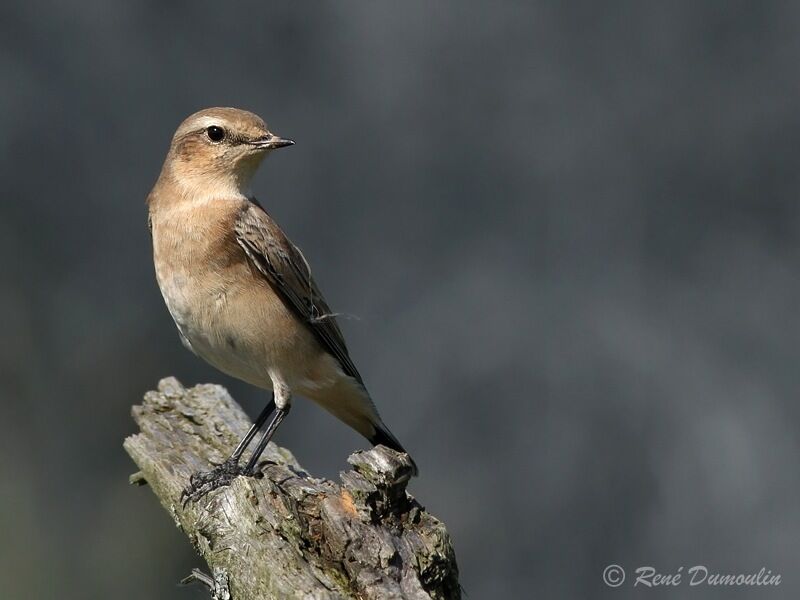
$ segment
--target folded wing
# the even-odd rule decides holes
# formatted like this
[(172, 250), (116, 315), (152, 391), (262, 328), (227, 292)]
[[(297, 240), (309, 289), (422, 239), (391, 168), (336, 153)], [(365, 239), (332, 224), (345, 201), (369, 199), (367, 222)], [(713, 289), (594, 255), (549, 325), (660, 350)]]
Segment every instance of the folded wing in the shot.
[(301, 252), (286, 236), (271, 217), (258, 204), (248, 203), (241, 212), (234, 226), (237, 240), (252, 263), (301, 320), (308, 326), (323, 347), (338, 360), (344, 373), (350, 376), (363, 385), (363, 381), (350, 357), (341, 331), (311, 274), (310, 268)]

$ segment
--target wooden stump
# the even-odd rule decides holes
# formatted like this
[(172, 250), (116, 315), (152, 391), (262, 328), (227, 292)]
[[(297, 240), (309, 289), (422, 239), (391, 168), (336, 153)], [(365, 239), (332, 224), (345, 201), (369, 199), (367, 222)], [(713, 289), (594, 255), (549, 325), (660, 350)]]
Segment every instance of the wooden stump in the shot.
[(250, 420), (223, 387), (202, 384), (187, 390), (175, 378), (166, 378), (131, 411), (141, 431), (125, 440), (124, 447), (141, 470), (130, 478), (133, 484), (147, 483), (211, 569), (211, 577), (196, 570), (189, 578), (206, 583), (215, 599), (250, 600), (273, 598), (446, 599), (460, 598), (456, 559), (446, 527), (405, 491), (412, 467), (407, 456), (381, 446), (351, 455), (348, 461), (355, 469), (341, 474), (341, 483), (315, 478), (304, 471), (289, 451), (270, 443), (262, 457), (261, 478), (238, 477), (231, 485), (212, 492), (196, 503), (183, 507), (179, 498), (192, 473), (210, 468), (223, 462), (250, 426)]

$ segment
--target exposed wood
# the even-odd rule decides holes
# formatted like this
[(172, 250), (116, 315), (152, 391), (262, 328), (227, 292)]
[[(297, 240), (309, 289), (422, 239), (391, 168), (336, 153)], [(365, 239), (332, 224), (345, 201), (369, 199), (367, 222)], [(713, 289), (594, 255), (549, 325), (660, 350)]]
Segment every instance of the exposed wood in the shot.
[(147, 483), (208, 565), (211, 577), (197, 571), (187, 578), (207, 584), (216, 599), (249, 600), (276, 598), (452, 599), (461, 597), (455, 555), (446, 528), (405, 491), (412, 467), (407, 456), (381, 446), (351, 455), (348, 460), (355, 469), (341, 474), (341, 483), (315, 478), (304, 471), (289, 451), (270, 443), (264, 454), (261, 479), (238, 477), (231, 486), (214, 491), (196, 503), (183, 507), (178, 499), (191, 474), (221, 464), (250, 425), (249, 418), (221, 386), (203, 384), (187, 390), (174, 377), (160, 381), (158, 390), (146, 393), (143, 404), (133, 407), (133, 416), (141, 431), (125, 440), (125, 448), (140, 470), (130, 477), (133, 484)]

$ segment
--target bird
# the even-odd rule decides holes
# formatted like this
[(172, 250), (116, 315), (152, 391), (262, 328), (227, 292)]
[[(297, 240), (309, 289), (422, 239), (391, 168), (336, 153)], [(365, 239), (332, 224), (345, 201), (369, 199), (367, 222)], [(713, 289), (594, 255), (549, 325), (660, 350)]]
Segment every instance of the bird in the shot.
[[(250, 182), (263, 159), (273, 151), (293, 145), (293, 141), (273, 134), (260, 116), (246, 110), (218, 106), (198, 111), (185, 119), (174, 134), (160, 174), (146, 201), (157, 284), (184, 346), (222, 372), (270, 392), (270, 400), (227, 460), (209, 471), (193, 473), (182, 495), (184, 503), (198, 500), (211, 491), (230, 484), (237, 476), (256, 476), (259, 458), (282, 421), (287, 417), (295, 394), (313, 401), (372, 442), (406, 454), (405, 449), (384, 424), (349, 353), (341, 329), (312, 276), (311, 269), (304, 256), (250, 192)], [(247, 462), (242, 461), (242, 455), (260, 430), (262, 434)], [(419, 471), (409, 456), (413, 476)]]

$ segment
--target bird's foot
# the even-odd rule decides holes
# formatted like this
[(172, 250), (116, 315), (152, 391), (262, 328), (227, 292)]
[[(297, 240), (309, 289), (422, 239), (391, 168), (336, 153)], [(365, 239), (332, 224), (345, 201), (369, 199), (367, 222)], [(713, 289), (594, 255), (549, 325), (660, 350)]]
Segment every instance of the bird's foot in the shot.
[(230, 459), (210, 471), (204, 472), (198, 472), (191, 475), (188, 486), (183, 490), (180, 499), (184, 507), (191, 502), (195, 502), (203, 497), (212, 491), (222, 487), (230, 485), (235, 478), (241, 475), (249, 476), (253, 474), (245, 466), (241, 465), (236, 461)]

